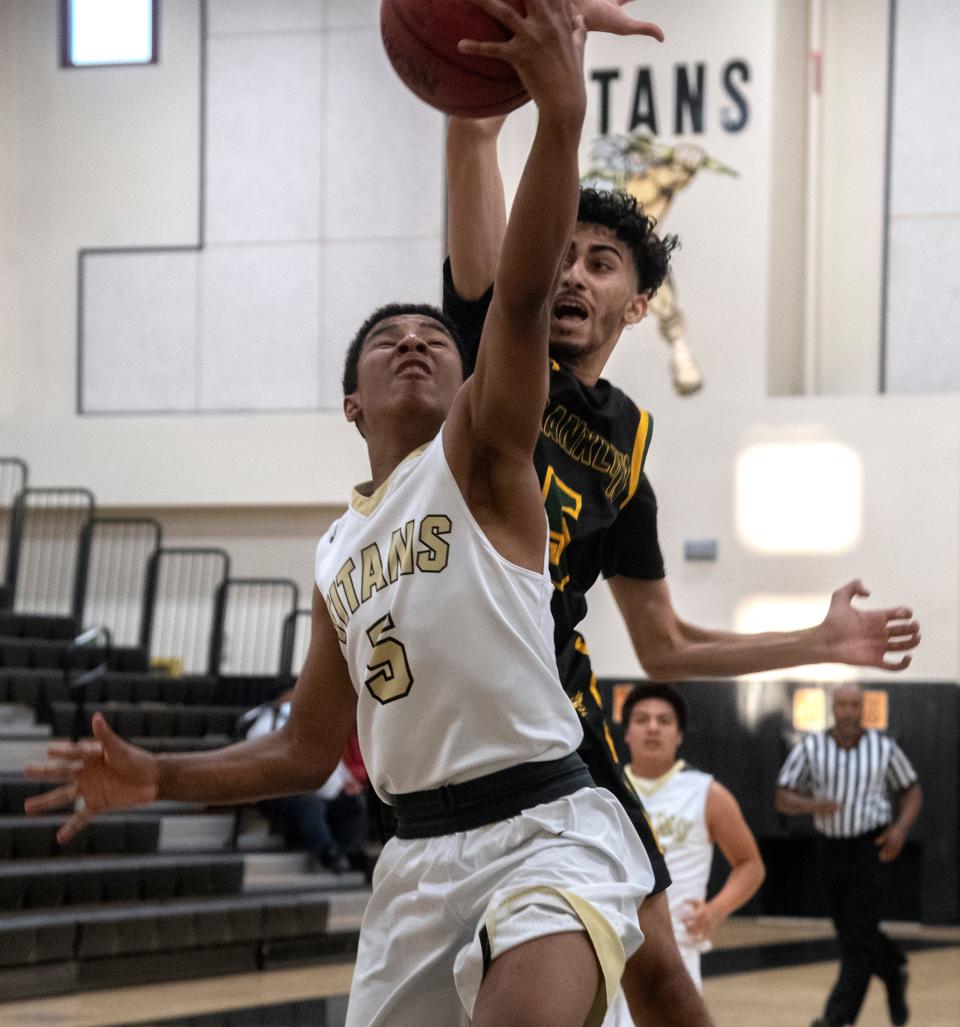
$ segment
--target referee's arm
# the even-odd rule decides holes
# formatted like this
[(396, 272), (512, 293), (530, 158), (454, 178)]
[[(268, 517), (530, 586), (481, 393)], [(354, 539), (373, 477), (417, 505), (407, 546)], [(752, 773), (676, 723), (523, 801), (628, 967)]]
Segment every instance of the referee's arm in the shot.
[(876, 843), (879, 849), (878, 856), (881, 862), (891, 862), (899, 856), (911, 826), (919, 814), (922, 804), (922, 789), (919, 782), (914, 782), (900, 796), (898, 818), (876, 838)]
[(809, 815), (829, 816), (838, 810), (838, 805), (834, 800), (826, 798), (815, 798), (808, 794), (812, 789), (813, 780), (810, 765), (810, 757), (802, 740), (795, 745), (788, 756), (778, 777), (775, 799), (775, 807), (779, 813), (790, 816)]
[(839, 810), (839, 804), (832, 799), (811, 797), (786, 787), (778, 787), (775, 799), (775, 806), (779, 813), (790, 816), (807, 815), (829, 816)]

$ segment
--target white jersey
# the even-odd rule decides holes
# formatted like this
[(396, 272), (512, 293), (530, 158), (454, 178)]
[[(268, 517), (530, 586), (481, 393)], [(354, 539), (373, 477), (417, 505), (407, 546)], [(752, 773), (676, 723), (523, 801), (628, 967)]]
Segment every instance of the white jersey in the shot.
[(627, 775), (639, 794), (650, 817), (662, 847), (672, 881), (667, 894), (678, 943), (705, 951), (710, 947), (709, 942), (694, 941), (689, 937), (681, 919), (689, 913), (688, 899), (704, 900), (713, 858), (713, 845), (706, 822), (706, 803), (713, 776), (686, 766), (684, 760), (678, 760), (670, 770), (658, 779), (639, 778), (627, 767)]
[(575, 750), (583, 737), (579, 719), (560, 684), (553, 650), (552, 585), (546, 571), (546, 540), (543, 573), (515, 566), (496, 551), (472, 516), (445, 458), (441, 432), (431, 443), (409, 455), (371, 497), (354, 492), (350, 508), (328, 531), (317, 547), (316, 582), (327, 603), (358, 697), (358, 735), (371, 782), (382, 798), (468, 780), (521, 763), (558, 759)]

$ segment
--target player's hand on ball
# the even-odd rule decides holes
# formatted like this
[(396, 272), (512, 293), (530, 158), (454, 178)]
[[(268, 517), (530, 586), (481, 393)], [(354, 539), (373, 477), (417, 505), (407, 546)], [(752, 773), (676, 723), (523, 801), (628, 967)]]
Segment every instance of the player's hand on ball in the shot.
[(526, 0), (526, 16), (502, 0), (468, 0), (501, 24), (513, 37), (503, 43), (462, 39), (457, 47), (463, 54), (494, 58), (508, 62), (513, 67), (526, 90), (542, 110), (552, 104), (559, 110), (561, 106), (575, 101), (580, 109), (585, 102), (583, 75), (583, 50), (587, 31), (575, 0)]
[(65, 845), (90, 822), (97, 813), (112, 809), (123, 809), (150, 803), (157, 797), (157, 778), (156, 759), (149, 752), (125, 742), (110, 729), (100, 712), (94, 715), (92, 727), (96, 739), (76, 742), (55, 742), (48, 747), (48, 762), (25, 765), (24, 773), (29, 779), (59, 784), (57, 788), (25, 800), (24, 807), (26, 814), (37, 815), (73, 806), (74, 812), (57, 833), (58, 842)]
[(663, 31), (656, 24), (635, 19), (626, 14), (622, 9), (631, 0), (573, 0), (583, 17), (586, 30), (608, 33), (622, 36), (633, 35), (641, 35), (653, 38), (660, 42), (664, 39)]

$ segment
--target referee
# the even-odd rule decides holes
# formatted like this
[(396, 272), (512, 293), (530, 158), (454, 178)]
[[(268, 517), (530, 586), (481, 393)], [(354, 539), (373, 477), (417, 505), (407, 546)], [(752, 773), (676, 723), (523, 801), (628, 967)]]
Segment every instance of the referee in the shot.
[[(819, 843), (823, 880), (840, 946), (840, 973), (827, 1001), (824, 1014), (811, 1027), (839, 1027), (855, 1023), (872, 973), (885, 983), (890, 1021), (897, 1026), (908, 1023), (906, 957), (895, 943), (879, 929), (880, 899), (885, 877), (883, 865), (899, 857), (909, 829), (920, 811), (922, 795), (915, 771), (897, 744), (885, 734), (863, 728), (863, 690), (855, 682), (840, 685), (833, 694), (833, 728), (805, 736), (791, 751), (779, 775), (775, 807), (785, 815), (812, 814)], [(900, 793), (899, 814), (894, 821), (890, 794)]]

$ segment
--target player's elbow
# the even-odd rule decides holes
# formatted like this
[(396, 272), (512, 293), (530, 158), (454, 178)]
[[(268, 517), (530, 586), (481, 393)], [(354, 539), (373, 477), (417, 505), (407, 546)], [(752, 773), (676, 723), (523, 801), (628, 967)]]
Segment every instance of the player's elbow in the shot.
[(649, 646), (635, 646), (635, 650), (641, 665), (645, 673), (650, 680), (656, 682), (671, 682), (679, 680), (684, 677), (684, 670), (678, 647), (669, 642), (663, 645), (655, 647)]
[(691, 670), (686, 659), (686, 642), (679, 621), (667, 622), (662, 621), (654, 628), (639, 629), (635, 619), (632, 636), (634, 650), (646, 675), (654, 682), (672, 682), (681, 680), (688, 676)]
[(279, 765), (277, 776), (284, 784), (284, 791), (288, 794), (296, 794), (314, 791), (322, 787), (336, 767), (340, 753), (325, 753), (291, 729), (289, 722), (275, 733), (277, 745), (276, 757)]
[(668, 665), (655, 661), (641, 660), (641, 665), (648, 679), (653, 682), (658, 683), (668, 683), (677, 680), (677, 676), (672, 672)]

